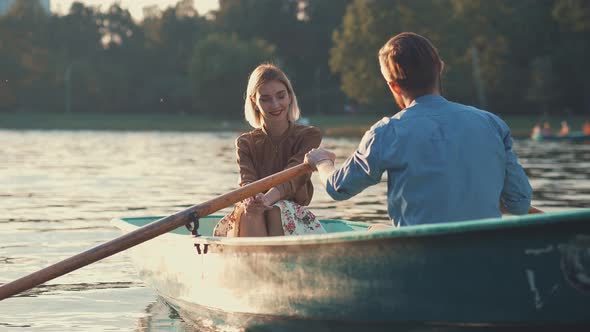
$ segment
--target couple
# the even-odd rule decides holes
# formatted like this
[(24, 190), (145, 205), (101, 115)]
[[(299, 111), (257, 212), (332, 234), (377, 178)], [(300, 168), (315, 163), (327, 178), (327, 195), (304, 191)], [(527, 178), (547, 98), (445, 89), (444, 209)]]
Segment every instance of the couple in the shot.
[[(336, 200), (348, 199), (370, 186), (380, 182), (383, 173), (387, 172), (387, 200), (388, 212), (394, 226), (399, 226), (500, 217), (502, 213), (525, 214), (530, 210), (532, 188), (512, 148), (512, 139), (508, 126), (495, 115), (472, 107), (448, 101), (442, 97), (440, 79), (444, 64), (437, 51), (428, 39), (413, 33), (401, 33), (390, 39), (381, 49), (378, 56), (382, 74), (402, 111), (373, 125), (365, 134), (357, 149), (338, 170), (334, 166), (335, 154), (320, 147), (321, 132), (316, 128), (295, 123), (300, 114), (296, 97), (290, 82), (283, 72), (274, 65), (264, 64), (257, 67), (249, 78), (245, 103), (245, 117), (255, 130), (241, 135), (236, 141), (237, 159), (240, 170), (240, 186), (244, 185), (306, 161), (317, 170), (328, 194)], [(313, 191), (309, 173), (250, 198), (237, 205), (233, 212), (221, 220), (214, 232), (214, 236), (266, 236), (316, 234), (325, 232), (316, 217), (304, 207), (310, 203)]]

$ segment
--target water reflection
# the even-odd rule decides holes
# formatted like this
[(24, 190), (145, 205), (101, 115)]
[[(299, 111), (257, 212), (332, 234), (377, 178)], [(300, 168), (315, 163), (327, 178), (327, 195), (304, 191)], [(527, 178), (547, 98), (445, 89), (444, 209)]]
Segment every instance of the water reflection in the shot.
[[(0, 131), (0, 235), (0, 283), (5, 283), (117, 237), (121, 234), (108, 223), (111, 218), (124, 216), (168, 215), (237, 188), (237, 181), (234, 148), (235, 133), (94, 132), (90, 131)], [(59, 278), (18, 298), (0, 302), (0, 329), (8, 331), (187, 331), (213, 329), (220, 326), (206, 326), (214, 320), (203, 320), (194, 327), (180, 318), (157, 298), (156, 294), (142, 284), (128, 258), (124, 254), (114, 256)], [(517, 139), (514, 146), (529, 176), (534, 189), (533, 203), (541, 209), (555, 211), (590, 206), (590, 145), (564, 142), (537, 142)], [(321, 189), (317, 175), (312, 175), (316, 190), (311, 208), (321, 218), (338, 218), (372, 222), (387, 222), (385, 199), (385, 182), (370, 188), (350, 201), (334, 202)], [(346, 330), (350, 326), (339, 326), (316, 322), (279, 322), (271, 320), (249, 326), (251, 330), (287, 330), (295, 328), (313, 330)], [(326, 138), (323, 144), (337, 153), (339, 163), (353, 151), (359, 139)], [(224, 328), (242, 328), (240, 318), (236, 325), (220, 324)], [(404, 326), (393, 330), (412, 331), (420, 328)]]
[(135, 330), (137, 332), (173, 331), (178, 332), (195, 332), (199, 331), (197, 327), (187, 324), (179, 315), (176, 310), (167, 305), (164, 300), (158, 297), (157, 300), (147, 305), (145, 309), (146, 315), (139, 318)]
[(14, 296), (15, 298), (20, 297), (37, 297), (44, 294), (53, 295), (68, 292), (79, 292), (91, 290), (109, 290), (142, 286), (138, 283), (128, 282), (101, 282), (97, 283), (85, 283), (51, 284), (43, 284), (23, 292)]
[(302, 331), (327, 332), (331, 331), (346, 332), (355, 332), (359, 331), (372, 332), (396, 331), (401, 332), (535, 332), (588, 331), (588, 326), (566, 326), (560, 325), (550, 326), (544, 325), (520, 326), (508, 326), (480, 324), (464, 325), (453, 325), (441, 323), (427, 324), (410, 322), (365, 324), (349, 322), (311, 320), (279, 319), (268, 317), (257, 317), (246, 315), (231, 315), (204, 309), (198, 316), (181, 312), (180, 314), (173, 308), (166, 304), (163, 298), (159, 298), (145, 308), (147, 315), (139, 319), (135, 331), (140, 332), (170, 331), (181, 332), (236, 332), (240, 331), (249, 332), (298, 332)]
[(533, 199), (537, 205), (542, 206), (548, 211), (559, 210), (566, 208), (582, 208), (590, 206), (590, 145), (585, 142), (578, 143), (568, 142), (547, 142), (521, 141), (517, 147), (522, 162), (528, 174), (534, 189)]

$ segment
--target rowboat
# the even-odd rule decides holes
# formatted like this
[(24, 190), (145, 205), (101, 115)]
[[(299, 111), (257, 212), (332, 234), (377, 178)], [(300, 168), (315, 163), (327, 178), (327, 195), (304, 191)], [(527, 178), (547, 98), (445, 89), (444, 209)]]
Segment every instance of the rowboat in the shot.
[(562, 136), (556, 135), (543, 135), (539, 134), (530, 136), (532, 139), (538, 141), (570, 141), (577, 142), (590, 141), (590, 135), (585, 135), (584, 133), (580, 132), (574, 132), (570, 134)]
[[(551, 325), (590, 326), (590, 209), (574, 211), (415, 226), (373, 231), (367, 231), (367, 223), (328, 219), (321, 221), (328, 234), (291, 237), (241, 238), (211, 237), (214, 225), (222, 216), (209, 216), (199, 220), (199, 237), (191, 237), (187, 230), (179, 228), (127, 250), (141, 278), (156, 291), (165, 301), (185, 315), (197, 317), (205, 312), (225, 313), (237, 316), (282, 318), (295, 320), (348, 322), (365, 324), (398, 323), (414, 323), (454, 325), (543, 326)], [(124, 232), (131, 232), (162, 217), (115, 218), (112, 223)]]

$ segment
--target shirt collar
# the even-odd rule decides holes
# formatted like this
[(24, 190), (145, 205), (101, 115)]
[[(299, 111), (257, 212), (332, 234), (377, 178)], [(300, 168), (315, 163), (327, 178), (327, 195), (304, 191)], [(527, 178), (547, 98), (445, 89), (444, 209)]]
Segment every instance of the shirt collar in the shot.
[(408, 108), (412, 107), (418, 104), (426, 103), (439, 102), (446, 101), (446, 99), (440, 95), (436, 94), (426, 94), (428, 95), (423, 95), (418, 97), (413, 100), (411, 104), (406, 108)]

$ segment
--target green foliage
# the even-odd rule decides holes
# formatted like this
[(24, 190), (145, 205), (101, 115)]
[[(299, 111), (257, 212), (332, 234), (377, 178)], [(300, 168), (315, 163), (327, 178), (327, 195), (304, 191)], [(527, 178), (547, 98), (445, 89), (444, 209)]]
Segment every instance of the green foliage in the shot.
[(298, 95), (300, 106), (305, 114), (335, 111), (341, 111), (345, 98), (340, 90), (338, 77), (331, 73), (328, 66), (328, 59), (332, 33), (341, 21), (345, 8), (351, 1), (347, 0), (326, 1), (322, 0), (220, 0), (220, 9), (215, 16), (216, 28), (227, 33), (234, 33), (241, 39), (249, 40), (254, 38), (264, 40), (271, 44), (276, 46), (277, 57), (281, 60), (279, 64), (289, 77), (293, 83)]
[(82, 3), (74, 2), (70, 8), (70, 12), (61, 18), (56, 20), (56, 29), (55, 33), (62, 38), (53, 41), (58, 44), (56, 47), (64, 58), (69, 60), (89, 58), (95, 55), (100, 50), (101, 40), (99, 12), (92, 8), (84, 6)]
[(216, 13), (215, 22), (221, 31), (227, 33), (234, 33), (243, 40), (260, 39), (265, 40), (270, 43), (277, 46), (277, 51), (279, 55), (288, 54), (298, 50), (301, 45), (300, 41), (302, 21), (297, 19), (298, 8), (296, 0), (220, 0), (220, 10)]
[(590, 62), (587, 61), (590, 53), (590, 2), (581, 0), (556, 0), (553, 9), (552, 16), (559, 23), (561, 30), (559, 36), (559, 46), (555, 47), (552, 53), (554, 62), (556, 63), (557, 71), (561, 74), (559, 78), (561, 91), (562, 100), (567, 100), (570, 108), (576, 112), (582, 107), (586, 113), (590, 113), (590, 80), (587, 79), (590, 75)]
[(579, 32), (586, 31), (586, 32), (590, 31), (590, 3), (586, 0), (557, 0), (554, 5), (552, 14), (559, 23), (567, 27), (573, 31)]
[(244, 93), (246, 88), (249, 73), (259, 64), (263, 62), (273, 62), (274, 47), (261, 40), (244, 41), (239, 39), (236, 35), (213, 34), (195, 44), (190, 67), (190, 74), (193, 86), (194, 103), (199, 113), (219, 115), (233, 115), (241, 117), (244, 103)]
[(332, 45), (332, 33), (340, 25), (347, 6), (353, 1), (349, 0), (326, 1), (322, 0), (308, 0), (297, 15), (301, 18), (302, 45), (298, 45), (298, 50), (292, 54), (284, 54), (285, 60), (294, 69), (291, 74), (292, 78), (295, 82), (300, 104), (304, 114), (315, 113), (341, 113), (347, 98), (341, 90), (339, 77), (331, 72), (329, 66), (329, 58)]
[(341, 74), (342, 90), (351, 98), (361, 103), (367, 104), (372, 101), (387, 98), (387, 91), (385, 85), (382, 81), (377, 59), (377, 52), (393, 31), (400, 31), (399, 23), (395, 19), (395, 3), (386, 1), (370, 1), (357, 0), (347, 8), (341, 28), (333, 33), (334, 45), (331, 51), (330, 66), (333, 72)]
[(16, 51), (14, 45), (17, 45), (17, 35), (11, 30), (1, 28), (6, 25), (4, 21), (0, 21), (0, 60), (2, 75), (0, 78), (0, 111), (14, 108), (17, 104), (17, 100), (18, 90), (20, 83), (18, 79), (22, 73), (23, 69)]
[[(0, 87), (4, 90), (0, 94), (0, 111), (9, 109), (24, 104), (29, 104), (29, 107), (42, 106), (45, 98), (49, 97), (53, 87), (53, 73), (51, 64), (55, 61), (56, 54), (50, 51), (51, 44), (50, 39), (53, 28), (53, 19), (47, 16), (37, 1), (28, 0), (15, 2), (6, 15), (0, 17), (0, 71), (1, 75), (0, 79), (4, 81)], [(37, 94), (41, 98), (34, 98)]]
[(127, 112), (192, 113), (232, 116), (241, 113), (247, 74), (261, 61), (274, 60), (284, 69), (294, 84), (304, 115), (340, 112), (347, 101), (361, 103), (361, 109), (385, 113), (394, 104), (378, 68), (377, 51), (391, 36), (403, 31), (414, 31), (428, 37), (437, 46), (446, 66), (443, 80), (444, 94), (451, 99), (503, 113), (514, 112), (536, 114), (546, 112), (559, 114), (590, 112), (590, 61), (590, 2), (583, 0), (336, 0), (221, 0), (219, 10), (212, 14), (201, 15), (193, 8), (194, 0), (180, 0), (177, 4), (161, 10), (157, 6), (145, 7), (143, 22), (136, 22), (122, 5), (116, 3), (102, 10), (76, 1), (64, 16), (47, 15), (37, 0), (18, 0), (0, 19), (0, 111), (31, 110), (85, 112)]
[(553, 107), (558, 106), (553, 103), (559, 98), (559, 82), (551, 58), (547, 56), (534, 59), (531, 65), (532, 69), (531, 74), (531, 83), (527, 91), (527, 99), (536, 105), (541, 110), (544, 112), (548, 112)]
[[(429, 1), (425, 0), (405, 1), (398, 0), (392, 1), (383, 0), (369, 1), (357, 0), (348, 7), (341, 26), (333, 35), (334, 45), (331, 51), (330, 65), (332, 70), (341, 75), (342, 88), (348, 96), (363, 104), (378, 104), (389, 101), (391, 97), (380, 72), (377, 55), (380, 48), (392, 36), (403, 31), (413, 31), (427, 36), (437, 45), (445, 46), (445, 42), (449, 37), (440, 31), (452, 31), (451, 13), (448, 1)], [(441, 49), (444, 58), (447, 49)], [(437, 21), (437, 27), (431, 23)]]
[[(528, 0), (515, 1), (505, 0), (488, 1), (482, 0), (440, 0), (390, 1), (382, 0), (368, 1), (358, 0), (349, 6), (341, 26), (334, 34), (334, 45), (331, 52), (330, 64), (333, 71), (341, 76), (342, 88), (349, 97), (368, 105), (379, 105), (380, 101), (388, 99), (377, 63), (377, 52), (387, 39), (402, 31), (414, 31), (429, 37), (438, 48), (445, 65), (443, 84), (445, 94), (451, 98), (485, 107), (494, 112), (541, 112), (545, 110), (556, 111), (589, 109), (590, 105), (585, 93), (590, 86), (586, 83), (589, 72), (586, 59), (589, 52), (589, 38), (580, 31), (587, 31), (586, 20), (590, 8), (585, 1), (565, 0), (544, 1)], [(563, 33), (564, 25), (573, 33)], [(578, 68), (578, 73), (573, 73), (573, 67)]]

